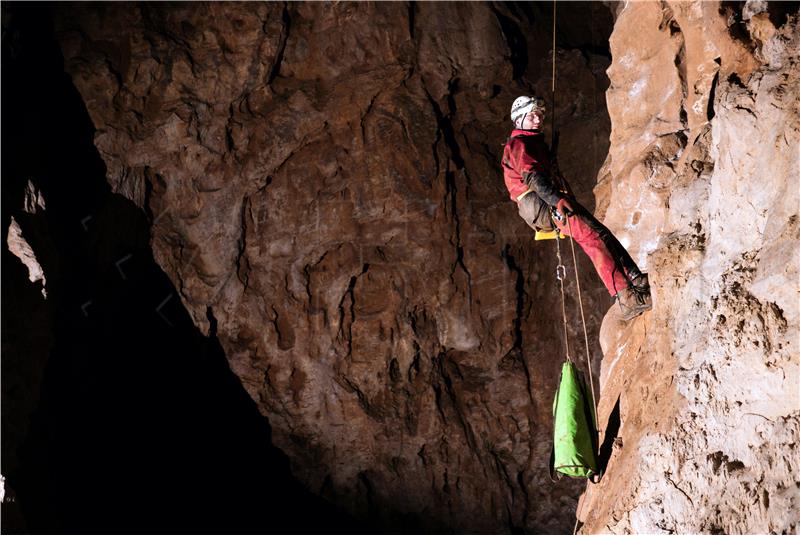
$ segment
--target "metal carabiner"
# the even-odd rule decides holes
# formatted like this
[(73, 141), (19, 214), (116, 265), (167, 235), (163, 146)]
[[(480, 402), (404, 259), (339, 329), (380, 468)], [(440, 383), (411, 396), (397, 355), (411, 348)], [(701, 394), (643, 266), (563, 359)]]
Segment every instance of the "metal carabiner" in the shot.
[(563, 264), (559, 264), (556, 269), (556, 276), (557, 280), (562, 281), (566, 279), (566, 268)]

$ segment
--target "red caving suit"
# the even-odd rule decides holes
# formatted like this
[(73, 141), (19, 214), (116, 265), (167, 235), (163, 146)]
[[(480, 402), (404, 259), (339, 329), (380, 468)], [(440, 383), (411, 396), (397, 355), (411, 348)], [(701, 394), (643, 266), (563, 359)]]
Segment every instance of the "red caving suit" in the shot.
[(613, 296), (629, 286), (629, 281), (639, 275), (640, 271), (626, 250), (606, 227), (572, 197), (559, 190), (552, 178), (549, 150), (540, 131), (514, 129), (506, 144), (502, 160), (505, 183), (511, 197), (518, 205), (519, 213), (529, 226), (537, 230), (552, 230), (555, 223), (550, 214), (561, 198), (568, 199), (575, 213), (569, 217), (569, 226), (566, 220), (555, 221), (556, 226), (566, 235), (570, 235), (570, 228), (573, 238), (589, 257), (608, 291)]

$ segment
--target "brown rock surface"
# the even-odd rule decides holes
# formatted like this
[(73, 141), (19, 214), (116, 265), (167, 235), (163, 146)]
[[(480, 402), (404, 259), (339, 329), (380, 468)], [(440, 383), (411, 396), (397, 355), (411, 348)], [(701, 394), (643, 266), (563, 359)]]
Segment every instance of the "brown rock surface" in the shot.
[[(509, 104), (519, 92), (549, 91), (549, 6), (505, 4), (298, 4), (96, 5), (64, 8), (58, 25), (66, 64), (97, 129), (95, 142), (107, 166), (110, 186), (149, 213), (155, 258), (179, 290), (183, 304), (204, 333), (215, 327), (232, 369), (273, 426), (275, 443), (292, 458), (294, 473), (312, 490), (392, 529), (476, 531), (568, 531), (581, 482), (549, 483), (546, 474), (553, 388), (561, 357), (551, 244), (534, 244), (504, 192), (497, 165)], [(594, 176), (605, 157), (596, 192), (599, 214), (651, 276), (655, 310), (626, 325), (613, 308), (598, 329), (608, 298), (582, 259), (591, 339), (600, 338), (603, 352), (599, 412), (608, 471), (599, 485), (589, 487), (578, 512), (586, 533), (716, 532), (782, 532), (797, 525), (798, 345), (798, 39), (796, 7), (754, 2), (626, 2), (616, 6), (606, 114), (601, 101), (609, 59), (601, 53), (594, 28), (612, 22), (600, 3), (564, 11), (559, 37), (557, 115), (562, 126), (561, 163), (582, 202), (593, 207)]]
[[(291, 457), (295, 475), (312, 490), (392, 529), (494, 532), (518, 529), (551, 531), (571, 529), (579, 481), (552, 485), (547, 477), (554, 384), (562, 356), (551, 244), (535, 244), (505, 192), (498, 164), (511, 101), (521, 92), (548, 91), (549, 6), (433, 3), (70, 5), (62, 10), (58, 25), (66, 65), (97, 129), (95, 143), (107, 165), (109, 184), (151, 216), (153, 256), (175, 284), (194, 322), (207, 334), (214, 325), (231, 367), (273, 427), (275, 443)], [(595, 176), (607, 150), (608, 119), (601, 99), (607, 83), (602, 45), (611, 19), (603, 5), (575, 5), (558, 23), (593, 30), (560, 34), (558, 117), (563, 126), (560, 159), (580, 198), (590, 207)], [(583, 284), (593, 340), (609, 299), (584, 260)]]
[(800, 371), (798, 289), (800, 262), (798, 239), (800, 136), (798, 48), (800, 40), (796, 13), (786, 23), (786, 5), (754, 1), (733, 7), (712, 2), (627, 3), (619, 14), (610, 42), (614, 59), (610, 69), (609, 110), (613, 127), (605, 182), (598, 187), (608, 226), (630, 244), (634, 256), (649, 270), (654, 292), (654, 309), (627, 327), (619, 323), (613, 310), (604, 320), (601, 338), (604, 353), (599, 418), (606, 431), (603, 441), (610, 459), (606, 476), (583, 496), (579, 511), (584, 533), (779, 533), (797, 530), (800, 458), (795, 454), (800, 425)]

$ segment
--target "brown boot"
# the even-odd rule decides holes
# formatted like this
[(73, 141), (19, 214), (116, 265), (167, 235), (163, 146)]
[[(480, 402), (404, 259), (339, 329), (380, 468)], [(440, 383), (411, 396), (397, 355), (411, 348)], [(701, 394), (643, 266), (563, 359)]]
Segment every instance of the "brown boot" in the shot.
[(652, 308), (652, 301), (650, 293), (649, 280), (647, 274), (641, 274), (632, 280), (632, 285), (618, 293), (616, 297), (620, 305), (622, 319), (628, 321), (642, 314), (643, 312)]

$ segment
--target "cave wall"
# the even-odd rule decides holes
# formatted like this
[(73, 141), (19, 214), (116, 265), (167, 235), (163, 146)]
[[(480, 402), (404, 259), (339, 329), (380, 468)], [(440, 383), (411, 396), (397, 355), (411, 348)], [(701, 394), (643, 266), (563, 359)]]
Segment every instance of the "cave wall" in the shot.
[(798, 3), (628, 2), (619, 11), (610, 43), (613, 57), (607, 101), (612, 124), (610, 151), (596, 190), (605, 221), (649, 271), (655, 308), (629, 325), (621, 323), (612, 308), (602, 324), (602, 391), (599, 413), (608, 468), (602, 482), (588, 489), (577, 511), (585, 533), (787, 533), (797, 531), (800, 458), (796, 452), (800, 423), (799, 278), (800, 142)]
[[(498, 166), (509, 104), (519, 93), (549, 93), (550, 4), (309, 4), (59, 5), (55, 23), (66, 69), (86, 105), (111, 189), (138, 230), (149, 234), (151, 250), (195, 326), (222, 346), (227, 362), (274, 431), (272, 439), (290, 458), (293, 472), (309, 489), (387, 530), (571, 531), (581, 482), (550, 483), (545, 474), (551, 429), (550, 408), (561, 355), (552, 244), (535, 244), (504, 193)], [(748, 2), (560, 3), (557, 37), (558, 87), (554, 109), (560, 123), (560, 162), (578, 195), (616, 233), (651, 276), (655, 309), (630, 324), (623, 324), (583, 258), (579, 258), (591, 339), (602, 390), (599, 410), (606, 477), (583, 496), (577, 512), (584, 532), (783, 532), (797, 526), (798, 344), (798, 124), (796, 3)], [(22, 364), (18, 401), (34, 407), (50, 338), (38, 339), (8, 313), (4, 299), (4, 348), (36, 342), (37, 360)], [(47, 267), (48, 249), (63, 242), (25, 208), (23, 171), (3, 203), (14, 211), (43, 265), (49, 290), (58, 288), (58, 270)], [(4, 252), (20, 291), (25, 309), (47, 321), (52, 312), (18, 260)], [(25, 414), (12, 415), (14, 443), (4, 438), (4, 472), (11, 448), (28, 430)], [(170, 376), (178, 383), (182, 360)], [(253, 449), (271, 447), (260, 437)], [(7, 339), (10, 324), (21, 336)]]
[[(106, 165), (109, 185), (148, 214), (154, 258), (171, 280), (194, 323), (207, 335), (213, 324), (230, 366), (272, 426), (274, 443), (290, 456), (293, 472), (309, 489), (388, 529), (477, 531), (566, 530), (572, 526), (580, 481), (552, 485), (547, 478), (551, 402), (562, 356), (552, 244), (535, 244), (504, 189), (499, 163), (510, 104), (519, 93), (549, 93), (550, 4), (433, 3), (221, 4), (65, 4), (56, 22), (66, 66), (96, 127), (95, 143)], [(562, 167), (582, 201), (593, 207), (592, 187), (607, 150), (609, 122), (603, 101), (612, 15), (604, 5), (574, 3), (559, 14), (557, 116), (559, 120)], [(610, 300), (584, 260), (581, 280), (593, 340)]]
[(353, 518), (302, 487), (291, 474), (288, 458), (271, 443), (270, 427), (229, 367), (215, 333), (201, 334), (178, 299), (174, 285), (153, 259), (149, 242), (150, 224), (145, 213), (128, 199), (109, 190), (103, 163), (93, 142), (94, 128), (80, 95), (65, 72), (49, 4), (35, 3), (2, 4), (2, 273), (2, 436), (0, 529), (2, 533), (291, 532), (362, 533), (377, 529)]

